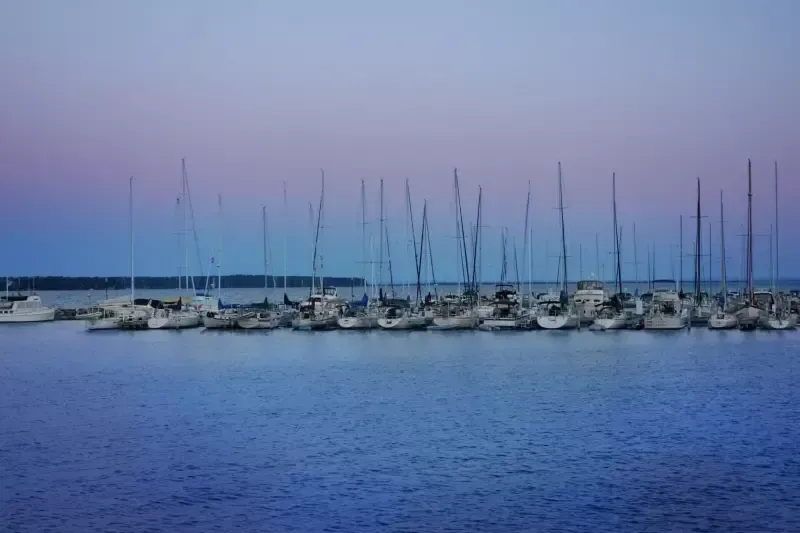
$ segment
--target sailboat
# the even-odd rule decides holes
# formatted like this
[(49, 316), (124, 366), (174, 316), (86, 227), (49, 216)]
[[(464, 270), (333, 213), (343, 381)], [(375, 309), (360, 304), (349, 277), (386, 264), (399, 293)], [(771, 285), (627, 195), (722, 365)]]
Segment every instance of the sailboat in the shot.
[[(161, 309), (156, 310), (147, 322), (148, 329), (180, 329), (198, 327), (201, 323), (200, 313), (191, 305), (191, 298), (187, 298), (187, 302), (184, 306), (183, 298), (179, 297), (176, 305), (168, 305)], [(183, 272), (186, 278), (185, 289), (189, 290), (190, 278), (189, 274), (187, 212), (187, 181), (185, 159), (181, 159), (182, 168), (181, 179), (181, 197), (180, 197), (182, 225), (181, 231), (184, 261)], [(181, 286), (181, 273), (179, 270), (178, 279), (179, 291)], [(190, 284), (195, 285), (193, 276)]]
[(594, 318), (591, 328), (595, 330), (622, 329), (627, 327), (628, 319), (624, 310), (621, 272), (620, 249), (620, 240), (618, 227), (616, 203), (616, 183), (615, 172), (612, 175), (612, 193), (614, 240), (614, 246), (616, 285), (616, 294), (610, 299), (604, 301), (599, 305), (595, 305)]
[(766, 316), (762, 316), (760, 324), (764, 329), (777, 330), (785, 330), (792, 329), (796, 326), (797, 316), (791, 313), (788, 301), (783, 301), (778, 290), (779, 282), (779, 262), (778, 217), (778, 171), (777, 160), (774, 164), (775, 194), (775, 282), (772, 293), (773, 291), (774, 304)]
[[(406, 304), (391, 305), (378, 320), (378, 326), (383, 329), (399, 330), (416, 329), (425, 329), (429, 324), (430, 320), (421, 309), (411, 307), (410, 293)], [(421, 253), (418, 252), (413, 222), (413, 212), (411, 208), (410, 192), (407, 179), (406, 182), (406, 195), (407, 207), (411, 225), (411, 232), (413, 239), (415, 266), (417, 279), (416, 288), (416, 302), (419, 306), (421, 294)], [(423, 226), (423, 240), (420, 245), (424, 245), (425, 228)], [(427, 212), (427, 202), (423, 211)], [(428, 218), (425, 213), (423, 219)], [(388, 246), (388, 233), (387, 235), (387, 248)]]
[(540, 328), (553, 330), (558, 329), (573, 329), (579, 327), (580, 323), (580, 318), (573, 308), (569, 301), (568, 289), (566, 244), (564, 215), (563, 194), (563, 182), (561, 168), (561, 164), (559, 161), (558, 166), (559, 200), (560, 220), (562, 247), (561, 263), (563, 276), (559, 302), (549, 302), (537, 318), (537, 323)]
[(720, 213), (721, 235), (721, 279), (721, 297), (719, 303), (719, 307), (716, 312), (711, 315), (708, 320), (708, 325), (709, 329), (732, 329), (738, 327), (738, 322), (734, 314), (727, 312), (727, 291), (725, 246), (724, 229), (724, 217), (723, 194), (720, 190)]
[(362, 238), (362, 274), (364, 294), (362, 300), (356, 305), (351, 305), (344, 316), (337, 319), (337, 323), (340, 328), (350, 330), (366, 330), (378, 327), (378, 316), (370, 306), (369, 298), (367, 294), (366, 267), (367, 262), (366, 251), (366, 201), (364, 180), (361, 180), (361, 216)]
[(217, 307), (203, 312), (202, 317), (203, 326), (207, 329), (232, 329), (238, 327), (237, 321), (239, 317), (237, 311), (232, 307), (223, 305), (221, 295), (221, 271), (222, 237), (222, 196), (218, 194), (218, 203), (219, 223), (220, 223), (218, 248), (216, 257), (211, 257), (211, 263), (216, 265), (217, 273)]
[(741, 330), (751, 330), (755, 329), (765, 312), (757, 306), (753, 284), (753, 238), (752, 215), (752, 181), (751, 162), (748, 158), (748, 205), (746, 261), (746, 276), (745, 299), (744, 305), (735, 314)]

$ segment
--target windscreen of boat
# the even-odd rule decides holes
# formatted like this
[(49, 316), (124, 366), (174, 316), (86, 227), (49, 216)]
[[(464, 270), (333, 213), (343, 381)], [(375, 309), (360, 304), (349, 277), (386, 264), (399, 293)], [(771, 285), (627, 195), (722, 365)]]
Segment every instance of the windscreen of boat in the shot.
[(597, 280), (585, 280), (577, 282), (577, 290), (604, 290), (604, 282)]

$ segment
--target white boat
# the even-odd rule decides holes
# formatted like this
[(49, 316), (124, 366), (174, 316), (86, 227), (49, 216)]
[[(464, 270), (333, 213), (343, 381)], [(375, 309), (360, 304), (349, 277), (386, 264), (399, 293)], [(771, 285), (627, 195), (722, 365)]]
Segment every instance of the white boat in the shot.
[(378, 326), (383, 329), (398, 330), (423, 329), (427, 327), (428, 323), (428, 319), (423, 315), (412, 312), (410, 309), (402, 309), (394, 307), (389, 307), (383, 317), (378, 319)]
[(627, 328), (628, 322), (628, 317), (625, 313), (618, 310), (611, 306), (602, 306), (592, 324), (591, 329), (603, 331), (608, 330), (623, 329)]
[(604, 282), (594, 279), (578, 281), (576, 290), (573, 296), (574, 308), (580, 319), (582, 324), (590, 324), (594, 321), (600, 306), (605, 300)]
[(238, 327), (237, 322), (240, 316), (238, 312), (234, 310), (224, 309), (213, 311), (206, 311), (202, 316), (202, 324), (207, 329), (232, 329)]
[(338, 327), (338, 318), (343, 317), (348, 303), (342, 298), (338, 296), (337, 289), (333, 287), (324, 287), (321, 291), (311, 295), (306, 301), (301, 302), (297, 315), (292, 318), (291, 324), (293, 329), (306, 330), (313, 330), (334, 329)]
[[(654, 288), (651, 306), (644, 319), (645, 329), (654, 330), (678, 330), (686, 328), (689, 323), (689, 309), (685, 308), (679, 294), (673, 289), (663, 289)], [(654, 280), (654, 285), (661, 283), (666, 283), (674, 286), (674, 280)]]
[(334, 329), (338, 327), (338, 317), (326, 311), (317, 312), (301, 310), (295, 318), (293, 318), (291, 323), (292, 329), (309, 331), (316, 330), (321, 330)]
[(109, 330), (113, 330), (120, 329), (120, 326), (122, 317), (113, 310), (104, 310), (101, 316), (97, 317), (93, 317), (86, 320), (86, 331)]
[(477, 320), (479, 329), (489, 331), (520, 329), (526, 326), (529, 320), (528, 311), (521, 308), (517, 293), (513, 286), (508, 284), (497, 284), (493, 301), (488, 305), (481, 306), (476, 309)]
[(374, 313), (368, 312), (337, 318), (337, 326), (342, 329), (355, 330), (374, 329), (378, 327), (378, 316)]
[(458, 305), (452, 305), (446, 304), (439, 309), (439, 313), (434, 315), (432, 323), (437, 329), (475, 329), (478, 325), (478, 317), (476, 311), (470, 308), (466, 308)]
[(161, 309), (156, 311), (154, 315), (148, 319), (148, 329), (182, 329), (199, 327), (202, 321), (199, 313), (191, 310), (181, 310)]
[(55, 316), (55, 308), (43, 306), (39, 295), (17, 296), (7, 296), (0, 298), (0, 323), (24, 323), (54, 321)]
[(273, 313), (265, 312), (260, 312), (237, 319), (237, 324), (239, 328), (246, 329), (273, 329), (279, 326), (279, 316)]
[(782, 316), (772, 315), (762, 320), (760, 324), (764, 329), (775, 330), (788, 330), (796, 328), (797, 319), (797, 315), (788, 314)]
[(540, 312), (537, 317), (536, 321), (539, 328), (551, 330), (562, 329), (574, 329), (578, 327), (580, 323), (580, 319), (578, 314), (569, 308), (569, 305), (551, 301), (543, 303), (540, 307)]
[(738, 321), (735, 315), (721, 310), (713, 314), (708, 319), (708, 325), (709, 329), (733, 329), (738, 327)]

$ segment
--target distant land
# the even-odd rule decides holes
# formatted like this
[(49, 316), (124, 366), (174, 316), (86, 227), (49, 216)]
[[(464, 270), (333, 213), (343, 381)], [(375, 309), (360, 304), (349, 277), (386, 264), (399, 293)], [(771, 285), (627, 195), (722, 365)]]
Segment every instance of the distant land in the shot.
[[(122, 290), (130, 288), (130, 278), (123, 276), (111, 276), (107, 277), (97, 276), (39, 276), (35, 277), (8, 277), (11, 292), (35, 290), (46, 291), (97, 290)], [(264, 275), (236, 274), (222, 277), (222, 288), (237, 289), (264, 288)], [(168, 290), (177, 288), (176, 276), (136, 276), (135, 281), (137, 289)], [(365, 282), (359, 277), (324, 277), (325, 286), (347, 287), (360, 286)], [(286, 277), (287, 288), (307, 288), (311, 286), (311, 276), (293, 276)], [(269, 276), (267, 288), (283, 288), (283, 276)], [(792, 288), (800, 284), (800, 279), (782, 279), (779, 286), (783, 289)], [(194, 277), (195, 288), (201, 290), (206, 287), (206, 277)], [(547, 281), (535, 280), (533, 284), (539, 286), (556, 286), (559, 282), (554, 280)], [(738, 288), (744, 283), (739, 280), (726, 280), (730, 288)], [(693, 280), (684, 280), (684, 291), (689, 292), (693, 291)], [(769, 280), (754, 280), (755, 287), (769, 287)], [(437, 286), (459, 285), (457, 281), (438, 281)], [(216, 285), (216, 278), (208, 278), (208, 289)], [(483, 286), (494, 285), (497, 281), (487, 280), (482, 282)], [(624, 280), (623, 285), (637, 285), (635, 280)], [(394, 280), (395, 287), (404, 286), (406, 282)], [(647, 285), (647, 280), (640, 280), (638, 286), (642, 287)], [(614, 281), (605, 281), (606, 285), (610, 288), (614, 286)], [(4, 290), (0, 277), (0, 293)], [(720, 280), (711, 280), (714, 285), (718, 284)], [(521, 281), (520, 285), (527, 285), (528, 281)], [(574, 287), (575, 282), (571, 281), (569, 286)], [(514, 280), (507, 284), (516, 285)], [(703, 281), (704, 288), (708, 281)], [(426, 288), (429, 283), (422, 283)], [(319, 284), (318, 277), (315, 284)]]
[[(21, 277), (9, 278), (10, 291), (25, 291), (33, 289), (43, 291), (94, 290), (121, 290), (130, 288), (130, 277), (117, 276), (113, 277), (92, 277), (45, 276), (41, 277)], [(252, 275), (242, 274), (222, 276), (222, 288), (238, 289), (251, 288), (264, 288), (264, 275)], [(177, 288), (177, 281), (175, 276), (139, 276), (135, 278), (136, 289), (167, 290)], [(325, 277), (323, 281), (328, 286), (348, 287), (362, 285), (364, 279), (352, 277)], [(286, 281), (288, 288), (311, 287), (311, 276), (287, 276)], [(194, 277), (194, 286), (200, 290), (205, 289), (207, 278)], [(283, 276), (275, 276), (274, 281), (275, 286), (283, 288)], [(217, 277), (208, 278), (208, 285), (209, 289), (216, 284)], [(268, 279), (268, 288), (273, 288), (273, 278), (271, 275)], [(0, 279), (0, 289), (4, 288)]]

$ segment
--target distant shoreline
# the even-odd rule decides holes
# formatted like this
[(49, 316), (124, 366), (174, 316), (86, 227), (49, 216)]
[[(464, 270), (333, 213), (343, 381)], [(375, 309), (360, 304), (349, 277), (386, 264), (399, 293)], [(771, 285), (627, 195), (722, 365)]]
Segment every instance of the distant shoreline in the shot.
[[(130, 278), (123, 276), (40, 276), (35, 277), (9, 277), (9, 292), (36, 290), (44, 291), (97, 290), (119, 291), (130, 289)], [(229, 289), (263, 289), (265, 285), (264, 275), (238, 274), (222, 276), (222, 287)], [(147, 290), (169, 290), (177, 288), (176, 276), (137, 276), (135, 279), (136, 289)], [(355, 277), (326, 276), (323, 280), (326, 286), (345, 287), (358, 287), (364, 284), (363, 278)], [(312, 276), (293, 276), (286, 276), (286, 288), (310, 288)], [(284, 285), (284, 276), (271, 276), (267, 277), (267, 289), (281, 289)], [(194, 277), (194, 286), (199, 290), (205, 289), (207, 278)], [(532, 284), (538, 286), (546, 285), (555, 286), (559, 283), (555, 280), (533, 280)], [(624, 280), (623, 287), (629, 285), (646, 286), (648, 281)], [(788, 285), (800, 284), (799, 279), (783, 279), (780, 284), (783, 289)], [(684, 292), (693, 292), (693, 280), (684, 280)], [(436, 286), (457, 286), (459, 282), (449, 281), (438, 281)], [(770, 280), (755, 280), (756, 287), (769, 287)], [(742, 280), (727, 280), (727, 284), (733, 289), (742, 284)], [(208, 278), (208, 289), (217, 282), (215, 278)], [(393, 286), (398, 287), (406, 285), (405, 281), (395, 281)], [(497, 281), (487, 280), (482, 285), (495, 285)], [(614, 281), (605, 281), (607, 286), (613, 287)], [(712, 280), (711, 284), (718, 285), (720, 280)], [(520, 285), (527, 285), (529, 281), (521, 281)], [(516, 286), (516, 281), (506, 283)], [(704, 280), (703, 284), (704, 290), (708, 282)], [(569, 286), (574, 286), (575, 281), (571, 281)], [(4, 292), (4, 287), (0, 286), (0, 292)], [(314, 284), (319, 285), (319, 277)], [(423, 286), (429, 286), (426, 281)]]

